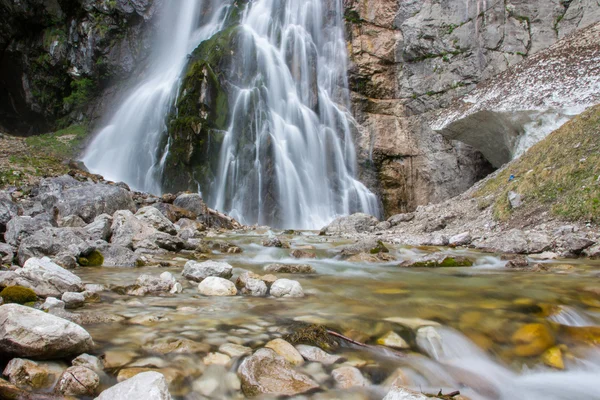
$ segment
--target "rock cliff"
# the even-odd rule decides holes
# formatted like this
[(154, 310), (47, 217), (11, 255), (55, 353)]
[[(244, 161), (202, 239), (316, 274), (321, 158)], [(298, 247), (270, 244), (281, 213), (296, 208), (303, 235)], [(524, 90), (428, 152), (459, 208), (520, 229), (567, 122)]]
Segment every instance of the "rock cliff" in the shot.
[(387, 215), (414, 210), (418, 205), (437, 202), (461, 193), (493, 169), (483, 155), (465, 143), (450, 140), (432, 130), (431, 125), (438, 109), (449, 106), (452, 101), (472, 91), (478, 83), (497, 75), (546, 48), (573, 32), (600, 20), (600, 7), (596, 1), (587, 0), (501, 1), (472, 0), (450, 1), (345, 0), (348, 42), (351, 63), (350, 78), (355, 116), (360, 125), (357, 143), (364, 179), (379, 190)]

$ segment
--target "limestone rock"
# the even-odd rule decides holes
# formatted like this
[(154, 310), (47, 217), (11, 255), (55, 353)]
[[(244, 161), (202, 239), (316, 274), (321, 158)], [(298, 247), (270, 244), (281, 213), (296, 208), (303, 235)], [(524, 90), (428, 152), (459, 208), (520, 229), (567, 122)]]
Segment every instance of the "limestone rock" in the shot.
[(295, 346), (298, 351), (302, 356), (305, 359), (312, 362), (317, 362), (326, 365), (331, 365), (339, 361), (342, 357), (335, 355), (330, 354), (317, 347), (306, 345), (300, 344)]
[(172, 399), (168, 389), (168, 385), (165, 377), (160, 373), (151, 371), (140, 373), (102, 392), (95, 400), (170, 400)]
[(406, 213), (402, 214), (397, 214), (390, 217), (386, 220), (391, 224), (391, 228), (392, 227), (399, 225), (399, 224), (412, 221), (415, 217), (413, 213)]
[(52, 297), (47, 297), (44, 303), (42, 304), (41, 309), (47, 311), (48, 311), (55, 308), (61, 309), (65, 309), (65, 302), (56, 298)]
[(56, 362), (37, 362), (25, 359), (17, 358), (13, 358), (7, 365), (2, 374), (7, 377), (12, 384), (24, 389), (37, 391), (41, 389), (49, 389), (53, 387), (66, 368), (66, 365)]
[(62, 295), (61, 299), (67, 309), (71, 309), (78, 308), (83, 306), (85, 302), (85, 297), (82, 293), (72, 292), (66, 292)]
[(97, 239), (108, 241), (110, 237), (111, 233), (111, 227), (113, 220), (112, 216), (107, 214), (102, 214), (95, 217), (94, 221), (85, 226), (84, 229), (93, 237)]
[(219, 353), (210, 353), (202, 359), (203, 363), (206, 365), (221, 365), (225, 366), (229, 364), (231, 361), (231, 357), (225, 354)]
[(148, 206), (140, 209), (136, 212), (135, 217), (143, 221), (152, 226), (159, 231), (164, 232), (168, 234), (174, 235), (178, 232), (175, 227), (171, 221), (166, 217), (155, 207)]
[(263, 241), (263, 246), (266, 247), (287, 248), (289, 248), (289, 244), (281, 240), (280, 238), (276, 237), (272, 237), (267, 240)]
[(233, 358), (237, 357), (241, 357), (252, 353), (252, 348), (232, 343), (225, 343), (219, 347), (219, 352), (227, 355)]
[(0, 192), (0, 235), (4, 234), (6, 230), (6, 226), (10, 220), (18, 215), (19, 211), (18, 207), (12, 200), (9, 195), (4, 192)]
[(290, 253), (292, 257), (299, 259), (306, 258), (314, 259), (316, 256), (314, 252), (305, 250), (303, 249), (295, 249)]
[[(96, 249), (92, 238), (83, 228), (45, 228), (38, 231), (32, 235), (22, 240), (18, 249), (18, 254), (19, 264), (22, 265), (31, 257), (52, 257), (56, 263), (60, 262), (62, 256), (66, 256), (71, 260), (76, 260), (80, 257), (88, 255)], [(64, 258), (62, 264), (65, 267), (69, 267), (71, 263), (65, 263)]]
[(336, 386), (341, 389), (346, 389), (354, 387), (364, 387), (369, 385), (368, 381), (362, 374), (359, 369), (349, 366), (346, 366), (337, 368), (332, 371), (332, 377), (336, 382)]
[(320, 386), (309, 377), (292, 369), (290, 365), (280, 356), (272, 350), (263, 348), (258, 350), (254, 354), (243, 361), (238, 370), (238, 375), (241, 381), (243, 393), (248, 397), (253, 397), (262, 394), (271, 394), (277, 396), (292, 396), (318, 388)]
[(475, 247), (489, 252), (523, 254), (530, 254), (541, 253), (552, 249), (553, 245), (553, 239), (544, 233), (532, 232), (527, 232), (517, 229), (512, 230), (491, 236), (482, 241), (474, 242)]
[(136, 218), (132, 212), (128, 210), (122, 210), (116, 212), (113, 216), (113, 221), (111, 227), (112, 236), (111, 237), (111, 243), (114, 244), (132, 249), (136, 248), (137, 243), (142, 241), (157, 232), (152, 226), (141, 220)]
[(303, 364), (304, 360), (302, 356), (295, 347), (286, 341), (282, 339), (278, 338), (270, 341), (264, 347), (271, 349), (284, 358), (288, 362), (292, 365), (299, 365)]
[(82, 366), (74, 366), (69, 368), (63, 373), (58, 382), (55, 390), (60, 393), (67, 396), (93, 396), (100, 383), (100, 380), (98, 374), (92, 370)]
[(104, 369), (104, 364), (102, 360), (97, 357), (87, 354), (81, 354), (72, 361), (72, 366), (79, 366), (87, 368), (97, 373), (101, 373)]
[(190, 259), (185, 265), (182, 274), (185, 278), (197, 282), (202, 282), (205, 278), (212, 277), (217, 277), (229, 279), (232, 275), (233, 267), (226, 262), (212, 261), (198, 262)]
[(201, 216), (207, 214), (208, 208), (199, 194), (182, 194), (177, 197), (173, 203), (173, 205), (181, 208), (191, 212), (197, 216)]
[(24, 216), (16, 216), (7, 222), (6, 227), (6, 232), (4, 235), (6, 241), (10, 246), (18, 247), (22, 240), (45, 228), (56, 227), (56, 222), (45, 213), (34, 217)]
[(264, 267), (265, 272), (274, 273), (278, 273), (301, 274), (312, 274), (316, 273), (315, 269), (311, 265), (307, 264), (270, 264)]
[(116, 244), (109, 244), (107, 243), (97, 247), (97, 249), (102, 255), (104, 259), (103, 267), (137, 267), (141, 262), (140, 255), (129, 248)]
[(7, 354), (16, 356), (47, 359), (67, 357), (71, 355), (84, 353), (92, 349), (94, 344), (91, 337), (87, 331), (81, 327), (64, 319), (27, 307), (14, 304), (0, 306), (0, 351)]
[(378, 339), (376, 343), (384, 346), (399, 349), (409, 349), (410, 347), (408, 343), (400, 336), (396, 332), (391, 331), (386, 334)]
[(134, 287), (128, 290), (128, 294), (135, 296), (155, 295), (163, 293), (171, 293), (178, 282), (170, 272), (164, 272), (159, 276), (144, 274), (138, 277), (134, 286)]
[(407, 389), (395, 383), (390, 390), (382, 400), (430, 400), (431, 398), (421, 393)]
[(459, 256), (450, 256), (443, 254), (434, 254), (422, 257), (416, 260), (406, 260), (399, 265), (400, 267), (417, 268), (428, 268), (451, 267), (469, 267), (473, 265), (473, 261), (467, 257)]
[(323, 235), (350, 235), (358, 233), (368, 232), (372, 231), (379, 222), (376, 218), (370, 215), (361, 213), (357, 213), (352, 215), (340, 217), (336, 219), (326, 227), (322, 228), (321, 233)]
[(68, 215), (70, 216), (63, 217), (60, 221), (60, 226), (63, 227), (81, 228), (86, 226), (87, 225), (85, 221), (78, 216), (76, 215)]
[(45, 296), (59, 297), (66, 292), (77, 292), (81, 291), (83, 286), (81, 279), (72, 273), (54, 263), (49, 258), (45, 257), (40, 259), (36, 258), (29, 258), (22, 268), (14, 272), (12, 280), (15, 284), (33, 289), (38, 296), (47, 297)]
[(240, 293), (244, 295), (249, 295), (253, 297), (262, 297), (267, 295), (268, 289), (266, 283), (260, 279), (250, 278), (246, 278), (244, 286), (240, 289)]
[(469, 232), (463, 232), (465, 233), (458, 234), (450, 237), (449, 240), (449, 245), (452, 246), (466, 246), (470, 244), (472, 240), (472, 238)]
[(304, 293), (302, 288), (299, 282), (291, 280), (285, 279), (279, 279), (271, 285), (270, 294), (275, 297), (304, 297)]
[(206, 296), (234, 296), (237, 294), (237, 290), (234, 284), (229, 280), (218, 277), (211, 277), (213, 276), (205, 278), (198, 286), (199, 293)]

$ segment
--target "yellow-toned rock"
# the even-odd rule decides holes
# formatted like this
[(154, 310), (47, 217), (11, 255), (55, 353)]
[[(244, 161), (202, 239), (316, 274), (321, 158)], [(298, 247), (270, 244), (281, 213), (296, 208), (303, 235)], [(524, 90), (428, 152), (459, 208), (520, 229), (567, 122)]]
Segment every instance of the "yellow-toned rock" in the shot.
[(406, 349), (410, 348), (409, 344), (400, 336), (396, 332), (391, 331), (386, 334), (378, 339), (377, 340), (377, 344), (392, 348), (401, 349)]
[(297, 349), (288, 342), (282, 339), (278, 338), (270, 341), (264, 346), (274, 351), (279, 355), (283, 357), (286, 361), (293, 365), (299, 365), (304, 363), (304, 359)]
[(537, 356), (541, 354), (546, 350), (554, 345), (555, 343), (554, 335), (547, 326), (540, 323), (533, 323), (522, 326), (514, 333), (511, 338), (512, 343), (515, 345), (515, 355), (524, 357), (533, 356)]
[(568, 335), (568, 338), (576, 342), (583, 343), (590, 345), (600, 345), (600, 327), (591, 326), (587, 327), (563, 327), (562, 331)]
[(542, 356), (542, 361), (547, 365), (554, 368), (562, 370), (564, 369), (564, 364), (563, 357), (561, 349), (557, 345), (545, 351)]

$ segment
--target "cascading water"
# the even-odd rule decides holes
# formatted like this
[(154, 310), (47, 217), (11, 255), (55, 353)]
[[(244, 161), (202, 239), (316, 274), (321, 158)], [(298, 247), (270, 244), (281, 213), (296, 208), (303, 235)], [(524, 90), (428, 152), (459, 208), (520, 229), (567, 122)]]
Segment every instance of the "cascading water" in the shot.
[(223, 141), (217, 178), (211, 188), (201, 188), (211, 206), (229, 213), (243, 222), (300, 228), (316, 228), (324, 226), (337, 215), (361, 211), (377, 215), (377, 199), (355, 176), (356, 160), (351, 131), (351, 117), (347, 112), (349, 103), (346, 72), (346, 49), (343, 33), (341, 0), (329, 2), (327, 7), (322, 0), (258, 0), (249, 4), (242, 17), (239, 50), (233, 70), (244, 75), (236, 80), (242, 83), (232, 95), (231, 122)]
[(341, 1), (305, 0), (260, 0), (248, 2), (239, 18), (225, 18), (232, 2), (201, 1), (185, 0), (176, 11), (166, 10), (165, 18), (174, 28), (170, 40), (157, 47), (154, 65), (148, 76), (123, 103), (111, 121), (90, 145), (84, 161), (90, 169), (114, 180), (121, 180), (138, 189), (160, 193), (163, 162), (169, 157), (170, 143), (164, 141), (168, 127), (167, 117), (173, 110), (187, 56), (199, 43), (230, 27), (223, 24), (239, 24), (237, 43), (230, 70), (217, 72), (228, 77), (227, 96), (229, 100), (228, 127), (222, 134), (217, 171), (209, 182), (198, 182), (198, 189), (211, 207), (228, 213), (242, 222), (300, 229), (320, 228), (337, 216), (359, 211), (378, 215), (377, 197), (356, 179), (356, 158), (352, 135), (353, 120), (350, 114), (346, 71), (347, 65)]
[(177, 3), (177, 7), (165, 7), (161, 22), (164, 28), (158, 36), (155, 50), (153, 54), (147, 75), (125, 99), (107, 125), (96, 136), (89, 146), (83, 158), (84, 162), (89, 169), (115, 181), (124, 181), (136, 189), (160, 194), (160, 186), (156, 177), (160, 170), (159, 146), (167, 128), (165, 118), (171, 107), (179, 87), (180, 75), (186, 64), (188, 54), (202, 41), (208, 38), (221, 28), (230, 2), (214, 0), (182, 0)]

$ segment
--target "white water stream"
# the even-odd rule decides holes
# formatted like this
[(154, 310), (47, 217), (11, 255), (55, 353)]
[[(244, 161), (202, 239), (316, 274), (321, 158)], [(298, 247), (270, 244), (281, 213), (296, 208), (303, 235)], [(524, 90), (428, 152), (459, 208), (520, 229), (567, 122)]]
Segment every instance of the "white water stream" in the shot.
[[(244, 83), (229, 89), (230, 106), (229, 125), (220, 150), (217, 177), (208, 187), (197, 188), (211, 207), (228, 213), (244, 223), (303, 229), (319, 229), (337, 216), (358, 212), (379, 214), (377, 197), (356, 178), (356, 158), (352, 135), (353, 118), (349, 113), (346, 49), (343, 28), (343, 9), (341, 0), (325, 2), (321, 0), (257, 0), (247, 4), (240, 22), (241, 33), (233, 64), (235, 81)], [(174, 102), (188, 55), (198, 44), (224, 28), (223, 23), (230, 2), (182, 0), (179, 7), (166, 7), (163, 19), (165, 30), (156, 47), (152, 65), (146, 77), (125, 100), (106, 127), (101, 130), (89, 147), (83, 160), (90, 170), (104, 175), (108, 179), (126, 182), (135, 189), (160, 193), (161, 165), (169, 151), (160, 147), (168, 131), (165, 120)]]

